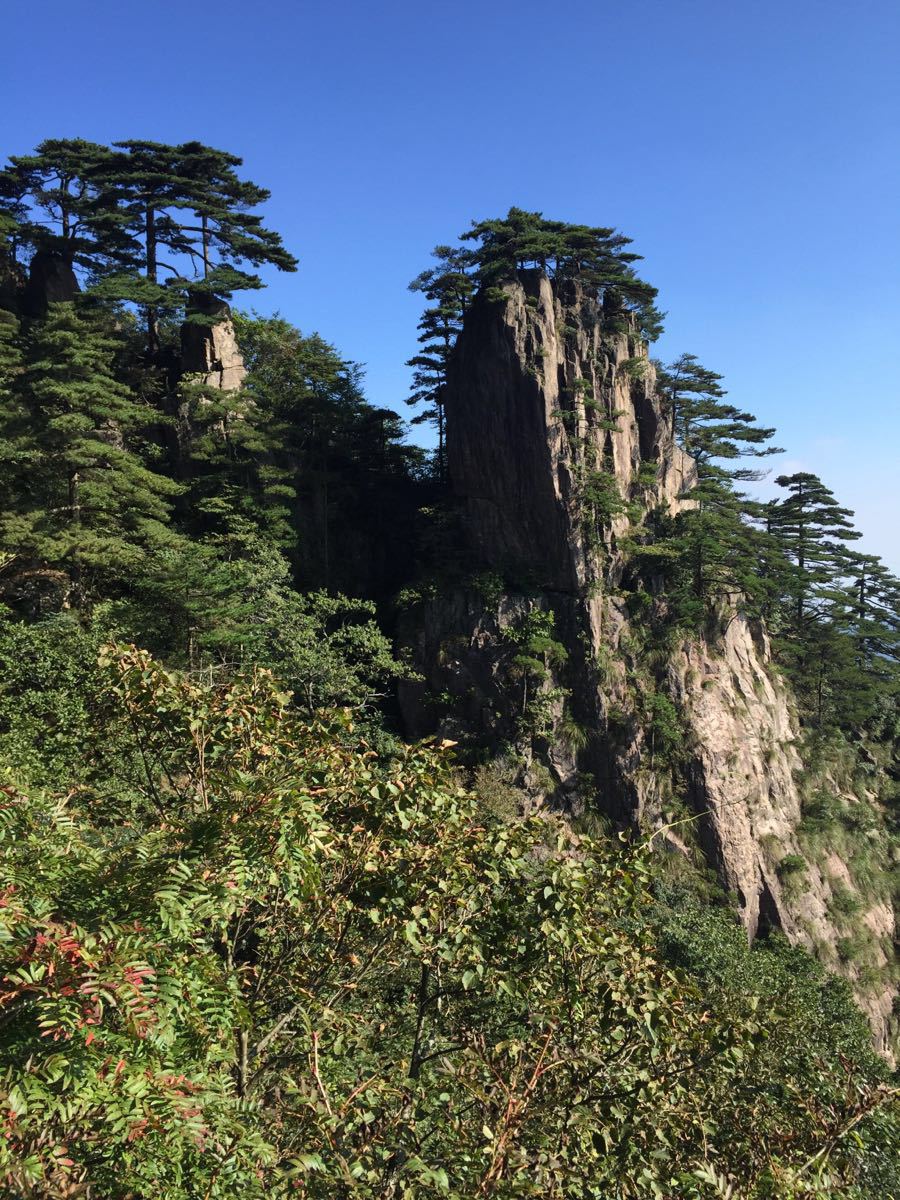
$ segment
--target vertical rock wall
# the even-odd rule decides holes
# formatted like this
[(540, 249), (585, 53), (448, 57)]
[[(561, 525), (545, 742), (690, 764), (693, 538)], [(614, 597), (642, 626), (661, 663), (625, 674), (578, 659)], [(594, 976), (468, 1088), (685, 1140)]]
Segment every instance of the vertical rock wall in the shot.
[[(507, 288), (505, 304), (477, 300), (452, 361), (446, 401), (448, 456), (452, 486), (463, 507), (465, 528), (477, 556), (552, 590), (578, 591), (597, 574), (585, 527), (582, 496), (589, 473), (610, 467), (624, 499), (654, 497), (676, 507), (695, 481), (693, 462), (676, 445), (654, 392), (655, 374), (644, 345), (634, 333), (605, 333), (601, 307), (575, 286), (562, 298), (542, 272), (522, 272), (522, 282)], [(646, 462), (657, 463), (657, 475), (648, 485), (638, 482), (639, 467)], [(612, 524), (612, 538), (629, 527), (624, 516)]]
[[(644, 344), (573, 284), (558, 286), (534, 270), (506, 287), (504, 302), (479, 298), (467, 318), (452, 361), (446, 401), (449, 470), (470, 551), (476, 561), (518, 586), (490, 602), (473, 592), (437, 596), (408, 624), (407, 637), (424, 682), (407, 687), (401, 700), (412, 732), (423, 733), (428, 723), (427, 694), (442, 694), (451, 701), (443, 717), (446, 733), (496, 744), (515, 735), (516, 718), (503, 665), (511, 629), (532, 608), (552, 610), (568, 659), (545, 683), (548, 696), (563, 689), (588, 738), (572, 750), (562, 728), (563, 704), (550, 704), (553, 732), (518, 748), (528, 762), (539, 752), (552, 778), (537, 787), (545, 800), (567, 807), (587, 802), (621, 821), (651, 827), (660, 822), (658, 779), (640, 710), (640, 653), (635, 629), (618, 592), (623, 566), (618, 544), (634, 523), (659, 504), (675, 511), (688, 504), (696, 475), (693, 461), (675, 445)], [(831, 916), (833, 893), (845, 874), (853, 890), (852, 865), (832, 862), (830, 872), (807, 860), (803, 888), (786, 891), (777, 869), (786, 856), (801, 856), (798, 773), (802, 767), (789, 694), (771, 668), (766, 633), (735, 613), (724, 613), (720, 633), (712, 640), (690, 638), (669, 654), (667, 692), (677, 700), (690, 748), (686, 776), (690, 803), (698, 814), (704, 851), (730, 893), (749, 937), (775, 927), (853, 979), (881, 1049), (887, 1052), (893, 992), (888, 985), (864, 988), (855, 969), (839, 961), (840, 932)], [(591, 507), (599, 474), (613, 478), (624, 509), (601, 527)], [(864, 918), (880, 930), (885, 964), (893, 925), (877, 899)], [(593, 794), (585, 798), (584, 777), (593, 780)]]

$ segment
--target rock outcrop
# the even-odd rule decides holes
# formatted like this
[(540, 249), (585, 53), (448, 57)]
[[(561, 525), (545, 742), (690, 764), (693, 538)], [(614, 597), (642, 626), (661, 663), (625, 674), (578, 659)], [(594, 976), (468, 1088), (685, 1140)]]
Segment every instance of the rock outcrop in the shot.
[(45, 315), (50, 304), (72, 302), (78, 294), (80, 289), (71, 261), (48, 250), (41, 249), (36, 251), (30, 262), (27, 280), (21, 292), (20, 307), (25, 317), (40, 318)]
[(203, 384), (221, 390), (238, 390), (246, 377), (244, 361), (238, 346), (229, 304), (216, 298), (203, 296), (192, 299), (192, 313), (196, 319), (186, 321), (181, 328), (181, 370), (183, 374), (198, 376)]
[[(677, 707), (688, 757), (679, 775), (704, 855), (733, 899), (749, 939), (776, 928), (852, 979), (881, 1051), (888, 1052), (893, 989), (886, 982), (867, 983), (839, 953), (843, 935), (834, 900), (841, 888), (859, 895), (877, 962), (887, 964), (894, 918), (878, 897), (863, 902), (864, 890), (839, 854), (828, 868), (811, 855), (800, 836), (803, 802), (798, 781), (803, 766), (790, 694), (772, 667), (766, 633), (732, 609), (722, 611), (718, 629), (669, 647), (649, 678), (640, 622), (631, 614), (621, 589), (629, 533), (655, 509), (688, 507), (696, 475), (693, 462), (676, 444), (644, 345), (626, 314), (608, 312), (573, 284), (557, 285), (535, 270), (505, 287), (505, 300), (478, 298), (458, 339), (445, 398), (449, 471), (470, 555), (495, 582), (432, 596), (407, 623), (404, 635), (422, 679), (403, 688), (401, 702), (410, 733), (423, 734), (437, 724), (445, 735), (490, 747), (514, 746), (525, 796), (573, 812), (596, 809), (619, 823), (660, 832), (674, 853), (686, 850), (679, 834), (666, 832), (663, 773), (655, 769), (653, 735), (646, 713), (653, 690), (661, 687)], [(565, 650), (546, 666), (540, 721), (523, 722), (515, 664), (518, 637), (533, 612), (553, 613), (554, 635)]]
[[(453, 357), (446, 401), (448, 454), (452, 486), (463, 507), (465, 530), (478, 557), (551, 590), (575, 591), (597, 574), (587, 511), (595, 473), (611, 474), (623, 498), (655, 499), (677, 506), (695, 481), (693, 462), (677, 447), (654, 392), (655, 374), (642, 341), (633, 331), (612, 332), (600, 306), (574, 285), (561, 297), (543, 272), (521, 272), (521, 283), (507, 289), (505, 304), (479, 300)], [(624, 514), (611, 523), (612, 539), (629, 526)], [(655, 478), (639, 480), (641, 464), (656, 464)]]

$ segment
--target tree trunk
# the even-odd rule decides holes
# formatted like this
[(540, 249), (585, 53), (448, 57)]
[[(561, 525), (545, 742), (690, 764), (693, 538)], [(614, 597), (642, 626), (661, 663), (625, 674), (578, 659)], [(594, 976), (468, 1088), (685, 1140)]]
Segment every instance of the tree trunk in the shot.
[(209, 240), (208, 217), (204, 213), (201, 218), (202, 232), (202, 251), (203, 261), (204, 279), (207, 279), (209, 274)]
[[(145, 233), (146, 243), (146, 277), (152, 284), (157, 284), (157, 249), (155, 219), (155, 210), (149, 206), (146, 213)], [(159, 351), (159, 317), (155, 305), (150, 304), (146, 309), (148, 350), (152, 359)]]

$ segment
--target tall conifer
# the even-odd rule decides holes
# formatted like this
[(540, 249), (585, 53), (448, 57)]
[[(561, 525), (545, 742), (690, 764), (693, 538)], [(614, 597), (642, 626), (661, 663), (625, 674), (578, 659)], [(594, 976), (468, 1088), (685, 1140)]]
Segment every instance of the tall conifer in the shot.
[(0, 521), (0, 546), (24, 565), (42, 564), (70, 575), (73, 603), (80, 605), (91, 596), (96, 582), (127, 584), (140, 575), (146, 551), (171, 543), (174, 536), (167, 527), (170, 499), (180, 488), (154, 471), (140, 445), (143, 431), (153, 416), (129, 394), (113, 373), (117, 343), (95, 316), (80, 312), (73, 303), (51, 305), (47, 318), (32, 329), (22, 370), (14, 382), (15, 410), (9, 413), (5, 432), (14, 457), (15, 495)]
[(778, 448), (764, 445), (775, 433), (775, 429), (757, 426), (753, 415), (725, 402), (726, 390), (721, 386), (722, 376), (704, 367), (693, 354), (684, 354), (667, 366), (657, 364), (659, 386), (676, 439), (696, 463), (701, 478), (725, 478), (744, 481), (758, 479), (761, 473), (749, 468), (724, 466), (725, 462), (747, 457), (763, 457), (783, 452)]
[(418, 326), (420, 351), (406, 363), (413, 368), (412, 392), (406, 403), (413, 405), (425, 404), (425, 408), (412, 419), (412, 424), (430, 423), (436, 429), (438, 437), (436, 456), (437, 476), (442, 482), (446, 476), (445, 422), (444, 403), (449, 359), (475, 288), (475, 282), (470, 272), (473, 261), (473, 254), (461, 249), (443, 245), (435, 248), (433, 255), (437, 260), (436, 265), (420, 274), (409, 285), (410, 290), (422, 293), (431, 304), (424, 311)]
[(794, 623), (799, 633), (808, 618), (833, 598), (833, 589), (842, 574), (846, 544), (861, 535), (851, 525), (852, 512), (838, 504), (834, 495), (815, 474), (798, 471), (790, 476), (780, 475), (775, 482), (789, 493), (785, 498), (771, 506), (770, 525), (794, 567), (790, 586)]

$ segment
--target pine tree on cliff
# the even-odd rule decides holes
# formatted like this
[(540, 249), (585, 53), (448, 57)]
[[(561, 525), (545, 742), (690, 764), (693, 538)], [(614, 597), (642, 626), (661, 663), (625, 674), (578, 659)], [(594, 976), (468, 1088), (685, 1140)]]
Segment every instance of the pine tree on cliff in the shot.
[(173, 544), (176, 539), (167, 527), (170, 500), (179, 487), (153, 471), (142, 449), (141, 436), (152, 415), (115, 379), (113, 366), (118, 344), (94, 316), (79, 312), (74, 303), (52, 304), (45, 320), (33, 328), (21, 373), (13, 380), (14, 408), (5, 412), (4, 437), (13, 460), (10, 465), (13, 478), (9, 505), (0, 519), (0, 544), (5, 556), (26, 563), (38, 563), (69, 573), (74, 603), (80, 606), (94, 591), (95, 582), (129, 584), (140, 576), (147, 551)]
[(845, 550), (846, 569), (849, 573), (846, 585), (851, 630), (860, 662), (870, 670), (881, 673), (891, 664), (900, 663), (900, 580), (892, 574), (878, 556), (851, 551)]
[(694, 507), (686, 509), (673, 518), (664, 512), (653, 514), (646, 531), (638, 531), (633, 549), (637, 562), (643, 558), (651, 569), (661, 568), (665, 577), (665, 593), (672, 612), (678, 622), (694, 628), (702, 628), (716, 601), (738, 602), (745, 613), (762, 616), (772, 609), (778, 597), (777, 573), (760, 570), (760, 563), (773, 555), (772, 545), (745, 518), (747, 499), (724, 480), (701, 480), (689, 495)]
[[(363, 397), (360, 366), (343, 358), (317, 334), (305, 335), (281, 318), (252, 318), (236, 313), (235, 324), (248, 372), (241, 394), (251, 406), (251, 420), (270, 449), (261, 457), (238, 457), (226, 472), (211, 457), (205, 462), (195, 461), (194, 507), (209, 510), (212, 503), (221, 505), (223, 482), (237, 484), (236, 471), (245, 472), (238, 486), (231, 486), (232, 508), (252, 519), (267, 536), (274, 539), (291, 555), (304, 578), (322, 586), (345, 581), (349, 564), (341, 560), (336, 549), (349, 538), (395, 538), (406, 517), (405, 485), (421, 472), (422, 452), (403, 442), (403, 424), (395, 412), (371, 407)], [(195, 453), (215, 452), (215, 444), (198, 445)]]
[(662, 315), (655, 306), (657, 290), (637, 275), (632, 265), (642, 257), (627, 249), (632, 240), (608, 227), (594, 227), (545, 219), (540, 212), (529, 212), (515, 207), (510, 209), (506, 217), (474, 222), (471, 229), (461, 235), (461, 240), (480, 243), (473, 252), (473, 261), (479, 284), (499, 299), (499, 286), (515, 278), (517, 270), (536, 267), (557, 279), (576, 279), (612, 312), (634, 313), (639, 331), (649, 341), (661, 333)]
[[(0, 511), (8, 511), (15, 498), (20, 466), (16, 434), (22, 423), (23, 413), (20, 397), (17, 393), (16, 382), (22, 368), (21, 342), (18, 319), (10, 312), (0, 309)], [(0, 565), (6, 556), (0, 550)]]
[(29, 209), (24, 200), (25, 188), (21, 180), (17, 179), (7, 170), (0, 170), (0, 289), (6, 284), (12, 282), (14, 287), (22, 270), (19, 253), (28, 242), (23, 224), (29, 220)]
[(407, 403), (411, 405), (425, 404), (425, 408), (412, 419), (412, 424), (431, 423), (437, 431), (436, 467), (438, 479), (444, 481), (446, 477), (445, 423), (444, 402), (449, 358), (473, 295), (475, 283), (471, 274), (472, 254), (465, 250), (441, 245), (432, 252), (438, 264), (418, 275), (409, 285), (411, 291), (421, 292), (430, 303), (423, 313), (418, 326), (420, 351), (406, 363), (413, 368), (412, 391)]
[(808, 620), (825, 611), (834, 600), (839, 582), (848, 566), (847, 543), (861, 537), (851, 524), (852, 512), (838, 504), (834, 495), (815, 474), (799, 472), (788, 476), (779, 476), (775, 482), (789, 493), (786, 497), (770, 506), (769, 523), (793, 569), (789, 586), (789, 605), (795, 633), (801, 635)]
[(476, 222), (459, 240), (477, 243), (471, 250), (440, 245), (434, 252), (438, 264), (420, 274), (409, 286), (430, 301), (419, 324), (421, 351), (406, 363), (414, 369), (412, 391), (407, 403), (427, 406), (413, 419), (414, 424), (429, 422), (435, 426), (438, 437), (436, 464), (439, 479), (446, 475), (444, 396), (449, 358), (467, 308), (478, 288), (491, 300), (503, 299), (503, 285), (515, 279), (517, 271), (536, 267), (555, 280), (576, 280), (603, 305), (604, 320), (616, 331), (636, 330), (648, 341), (660, 335), (663, 317), (655, 305), (656, 289), (639, 278), (631, 265), (641, 257), (627, 249), (631, 241), (610, 227), (593, 227), (545, 219), (542, 214), (512, 207), (505, 217)]
[(34, 155), (14, 157), (0, 176), (0, 208), (18, 220), (21, 240), (34, 249), (44, 249), (85, 270), (97, 296), (138, 304), (146, 313), (148, 350), (158, 351), (161, 315), (188, 312), (192, 319), (209, 321), (203, 311), (210, 296), (227, 298), (237, 291), (261, 287), (261, 280), (253, 269), (268, 263), (286, 271), (296, 269), (296, 261), (285, 249), (278, 234), (266, 228), (253, 210), (270, 196), (266, 190), (239, 177), (240, 158), (194, 141), (174, 146), (139, 140), (120, 142), (109, 148), (78, 139), (58, 139), (41, 143)]
[(839, 723), (860, 727), (888, 708), (900, 692), (900, 583), (876, 556), (864, 554), (842, 547), (840, 569), (843, 578), (829, 588), (827, 609), (816, 620), (808, 622), (799, 645), (797, 657), (808, 672), (811, 660), (816, 660), (819, 674), (816, 691), (818, 697), (817, 720), (822, 720), (826, 690), (836, 697), (835, 715)]
[(128, 240), (120, 215), (101, 194), (105, 170), (113, 157), (107, 147), (81, 139), (48, 139), (41, 142), (32, 155), (12, 156), (6, 168), (0, 171), (0, 209), (16, 221), (15, 237), (17, 246), (55, 256), (69, 266), (84, 268), (91, 279), (130, 262)]
[(6, 397), (11, 391), (13, 383), (21, 368), (21, 356), (19, 322), (13, 313), (0, 308), (0, 395)]
[(693, 354), (684, 354), (669, 365), (658, 364), (658, 384), (676, 440), (695, 461), (701, 479), (757, 480), (762, 473), (748, 468), (725, 467), (723, 463), (746, 457), (763, 457), (784, 452), (780, 448), (762, 445), (775, 434), (774, 428), (757, 427), (755, 416), (723, 401), (727, 393), (721, 386), (722, 376), (703, 366)]
[(175, 146), (146, 141), (132, 140), (119, 142), (104, 171), (104, 201), (117, 212), (128, 235), (134, 261), (140, 263), (140, 272), (127, 272), (105, 289), (108, 295), (143, 305), (146, 313), (148, 348), (152, 355), (159, 347), (159, 313), (186, 310), (189, 318), (204, 321), (204, 305), (212, 296), (227, 299), (237, 291), (262, 287), (259, 275), (245, 268), (270, 264), (288, 272), (296, 269), (296, 260), (286, 251), (278, 234), (265, 228), (260, 216), (249, 211), (268, 199), (268, 191), (237, 176), (242, 159), (194, 141)]
[(893, 661), (897, 646), (897, 583), (876, 559), (855, 552), (849, 544), (860, 536), (851, 523), (852, 512), (838, 504), (832, 492), (812, 473), (800, 472), (775, 480), (789, 495), (767, 506), (768, 523), (788, 564), (780, 602), (781, 620), (774, 622), (778, 656), (792, 677), (803, 709), (816, 726), (831, 724), (851, 726), (871, 721), (897, 687), (897, 673)]
[[(720, 375), (701, 365), (695, 355), (685, 354), (670, 365), (657, 364), (659, 388), (675, 439), (695, 459), (699, 482), (690, 495), (694, 507), (683, 511), (673, 523), (667, 539), (675, 562), (673, 585), (681, 612), (689, 613), (692, 624), (701, 621), (709, 603), (718, 597), (741, 598), (746, 610), (763, 614), (773, 606), (780, 576), (777, 547), (761, 532), (749, 525), (746, 518), (753, 510), (752, 502), (734, 488), (735, 482), (758, 479), (761, 472), (735, 463), (745, 457), (764, 457), (781, 451), (764, 445), (774, 434), (774, 429), (756, 426), (754, 416), (727, 403)], [(767, 570), (759, 571), (760, 561), (767, 563)]]

